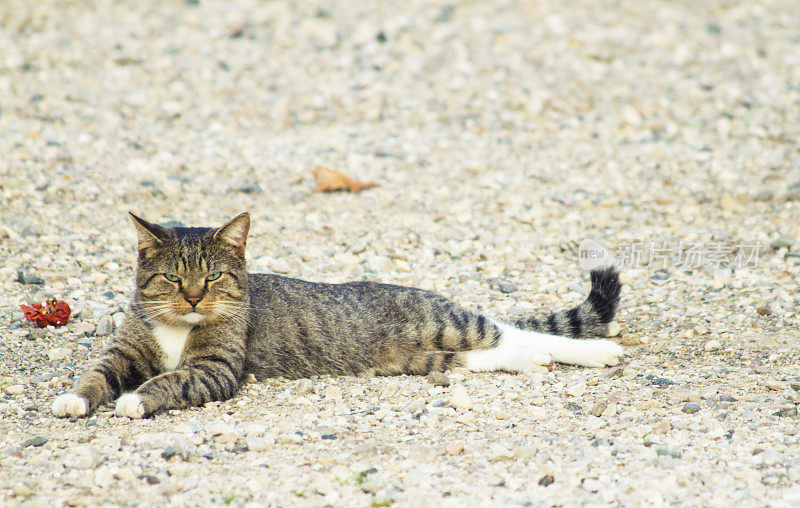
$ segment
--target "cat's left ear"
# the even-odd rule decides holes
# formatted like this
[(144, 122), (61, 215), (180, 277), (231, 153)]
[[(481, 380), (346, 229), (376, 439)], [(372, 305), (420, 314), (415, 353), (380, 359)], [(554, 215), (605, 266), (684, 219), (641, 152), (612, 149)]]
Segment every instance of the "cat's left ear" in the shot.
[(215, 232), (213, 237), (215, 241), (219, 241), (232, 248), (238, 256), (243, 256), (244, 254), (247, 237), (249, 232), (250, 224), (249, 214), (246, 212), (235, 217), (221, 227)]

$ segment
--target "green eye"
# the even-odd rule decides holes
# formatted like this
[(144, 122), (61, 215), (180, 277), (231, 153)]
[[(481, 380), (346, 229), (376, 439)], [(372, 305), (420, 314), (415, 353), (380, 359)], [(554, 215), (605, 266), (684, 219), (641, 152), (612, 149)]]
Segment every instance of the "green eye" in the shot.
[(206, 279), (208, 281), (213, 281), (220, 278), (222, 274), (222, 272), (216, 272), (207, 276)]
[(172, 282), (179, 282), (181, 279), (177, 276), (173, 274), (172, 274), (167, 273), (163, 274), (166, 279)]

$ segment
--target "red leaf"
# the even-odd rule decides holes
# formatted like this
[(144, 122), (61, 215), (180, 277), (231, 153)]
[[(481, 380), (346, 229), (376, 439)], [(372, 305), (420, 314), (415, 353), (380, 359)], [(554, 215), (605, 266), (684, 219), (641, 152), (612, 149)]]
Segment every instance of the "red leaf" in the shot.
[(27, 306), (23, 304), (19, 305), (27, 319), (41, 328), (51, 325), (55, 327), (59, 327), (65, 325), (68, 321), (71, 312), (70, 308), (66, 302), (53, 299), (46, 301), (46, 307), (38, 302)]

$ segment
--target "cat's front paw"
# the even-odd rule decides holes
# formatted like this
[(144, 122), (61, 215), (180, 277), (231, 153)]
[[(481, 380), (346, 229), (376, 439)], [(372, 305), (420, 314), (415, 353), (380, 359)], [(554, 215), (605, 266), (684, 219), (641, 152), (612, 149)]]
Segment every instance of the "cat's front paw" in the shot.
[(86, 416), (88, 408), (87, 400), (73, 393), (65, 393), (56, 397), (51, 407), (53, 414), (58, 417), (77, 417)]
[(144, 405), (139, 395), (135, 393), (125, 393), (117, 401), (115, 409), (115, 416), (124, 416), (133, 419), (138, 419), (143, 417), (145, 412)]

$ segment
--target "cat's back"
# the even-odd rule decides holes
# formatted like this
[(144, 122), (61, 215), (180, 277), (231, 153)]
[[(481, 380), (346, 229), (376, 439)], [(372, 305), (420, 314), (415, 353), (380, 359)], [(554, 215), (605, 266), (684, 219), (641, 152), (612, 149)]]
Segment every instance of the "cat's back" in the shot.
[[(407, 289), (370, 282), (353, 282), (338, 284), (311, 282), (279, 275), (254, 273), (248, 275), (249, 304), (247, 370), (259, 378), (279, 375), (295, 378), (321, 373), (334, 374), (353, 374), (363, 371), (372, 361), (373, 343), (376, 338), (401, 335), (403, 318), (397, 313), (398, 306), (389, 302), (403, 300), (397, 296)], [(393, 328), (383, 329), (386, 322), (396, 323)]]
[(424, 290), (414, 288), (368, 281), (356, 281), (341, 283), (327, 283), (313, 282), (274, 274), (254, 273), (248, 273), (248, 288), (251, 304), (254, 308), (261, 306), (272, 308), (279, 302), (289, 302), (295, 306), (330, 304), (358, 304), (366, 307), (377, 301), (395, 300), (400, 297), (413, 295), (421, 297), (429, 297), (438, 298), (439, 296)]

